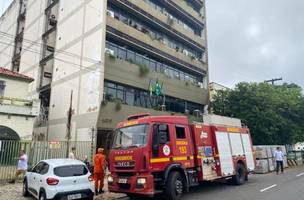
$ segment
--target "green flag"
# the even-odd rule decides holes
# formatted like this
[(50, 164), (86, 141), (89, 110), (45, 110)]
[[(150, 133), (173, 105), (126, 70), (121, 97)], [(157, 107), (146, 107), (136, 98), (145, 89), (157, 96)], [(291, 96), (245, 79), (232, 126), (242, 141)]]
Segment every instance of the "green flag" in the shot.
[(160, 96), (161, 94), (161, 86), (158, 80), (156, 82), (155, 88), (155, 92), (156, 96)]

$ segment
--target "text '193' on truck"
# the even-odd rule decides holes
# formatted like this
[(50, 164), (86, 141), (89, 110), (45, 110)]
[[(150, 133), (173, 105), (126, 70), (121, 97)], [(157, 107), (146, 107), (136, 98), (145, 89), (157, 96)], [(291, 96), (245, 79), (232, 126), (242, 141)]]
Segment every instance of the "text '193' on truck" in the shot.
[(242, 185), (247, 181), (249, 173), (253, 171), (255, 167), (255, 161), (249, 128), (242, 126), (240, 119), (226, 117), (215, 115), (204, 115), (202, 123), (194, 122), (189, 124), (187, 116), (151, 116), (147, 114), (130, 115), (127, 120), (119, 123), (115, 130), (115, 134), (112, 148), (109, 153), (110, 173), (108, 179), (109, 191), (113, 192), (126, 193), (129, 197), (140, 196), (152, 197), (158, 194), (164, 194), (167, 200), (179, 200), (184, 192), (188, 192), (190, 187), (199, 185), (200, 182), (207, 181), (212, 181), (220, 179), (231, 179), (235, 185)]

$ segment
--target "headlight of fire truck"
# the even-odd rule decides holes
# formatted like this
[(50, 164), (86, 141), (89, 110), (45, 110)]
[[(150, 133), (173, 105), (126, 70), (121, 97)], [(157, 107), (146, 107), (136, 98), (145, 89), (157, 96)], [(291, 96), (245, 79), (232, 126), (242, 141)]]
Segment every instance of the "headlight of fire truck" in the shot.
[(109, 174), (107, 181), (108, 179), (108, 183), (110, 184), (114, 183), (112, 182), (114, 181), (112, 176), (110, 175)]
[(145, 185), (146, 183), (146, 178), (138, 178), (137, 181), (137, 185)]

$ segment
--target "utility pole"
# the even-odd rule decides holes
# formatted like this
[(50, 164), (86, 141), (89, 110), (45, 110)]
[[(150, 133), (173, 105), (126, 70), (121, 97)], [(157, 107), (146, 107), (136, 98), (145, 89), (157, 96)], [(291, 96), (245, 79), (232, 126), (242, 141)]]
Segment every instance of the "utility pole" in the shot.
[(275, 82), (278, 81), (282, 81), (283, 80), (281, 76), (281, 78), (277, 78), (269, 80), (265, 80), (264, 82), (267, 83), (271, 82), (273, 86)]
[(93, 163), (93, 162), (94, 158), (93, 160), (94, 150), (94, 144), (95, 132), (95, 128), (93, 127), (92, 126), (91, 131), (92, 135), (90, 136), (92, 137), (91, 140), (91, 163)]
[(67, 142), (66, 157), (67, 159), (69, 156), (70, 143), (71, 135), (71, 127), (72, 111), (72, 106), (73, 94), (73, 90), (71, 90), (70, 102), (70, 106), (67, 114), (67, 125), (66, 136)]

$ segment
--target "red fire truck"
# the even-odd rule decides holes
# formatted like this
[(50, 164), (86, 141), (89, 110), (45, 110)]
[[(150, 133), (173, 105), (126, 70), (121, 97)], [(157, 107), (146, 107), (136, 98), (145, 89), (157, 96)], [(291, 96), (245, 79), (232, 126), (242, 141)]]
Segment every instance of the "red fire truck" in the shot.
[(190, 187), (198, 185), (201, 181), (213, 181), (219, 179), (230, 179), (237, 185), (244, 184), (247, 179), (250, 172), (254, 170), (255, 166), (255, 161), (249, 129), (242, 126), (241, 121), (238, 119), (213, 115), (204, 115), (202, 123), (195, 122), (189, 123), (187, 117), (183, 116), (151, 116), (148, 114), (140, 114), (129, 116), (127, 120), (119, 123), (115, 130), (115, 134), (112, 148), (109, 153), (110, 173), (108, 177), (108, 184), (110, 192), (115, 192), (126, 193), (129, 197), (138, 196), (153, 196), (159, 193), (164, 193), (169, 200), (176, 200), (181, 199), (182, 193), (188, 191)]

